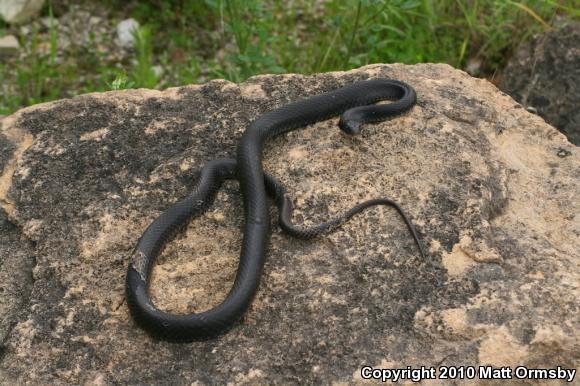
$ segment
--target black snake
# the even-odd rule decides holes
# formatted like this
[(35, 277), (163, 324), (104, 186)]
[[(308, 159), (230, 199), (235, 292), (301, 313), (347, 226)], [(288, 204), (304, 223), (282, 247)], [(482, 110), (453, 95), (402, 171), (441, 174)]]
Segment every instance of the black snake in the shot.
[[(425, 252), (417, 233), (409, 219), (399, 205), (387, 198), (371, 200), (357, 205), (342, 215), (320, 225), (305, 229), (294, 226), (290, 221), (292, 205), (283, 186), (263, 171), (261, 159), (263, 146), (266, 139), (341, 114), (339, 128), (349, 134), (358, 134), (361, 123), (376, 122), (409, 110), (416, 102), (415, 90), (405, 83), (388, 79), (376, 79), (357, 83), (286, 105), (265, 114), (251, 124), (242, 136), (237, 148), (237, 160), (229, 159), (213, 160), (203, 167), (197, 187), (194, 192), (165, 211), (149, 225), (134, 249), (126, 280), (126, 293), (128, 305), (134, 320), (143, 328), (158, 338), (174, 341), (188, 341), (213, 337), (229, 329), (247, 310), (258, 288), (269, 238), (270, 221), (267, 194), (273, 197), (279, 209), (279, 223), (285, 231), (296, 237), (309, 238), (331, 231), (357, 213), (370, 206), (377, 205), (392, 205), (402, 216), (423, 256)], [(155, 307), (149, 296), (149, 281), (155, 260), (166, 243), (193, 218), (205, 212), (225, 179), (239, 179), (243, 199), (245, 216), (244, 232), (239, 264), (233, 287), (221, 304), (212, 309), (199, 313), (180, 315), (164, 312)], [(383, 100), (393, 100), (388, 104), (373, 105)]]

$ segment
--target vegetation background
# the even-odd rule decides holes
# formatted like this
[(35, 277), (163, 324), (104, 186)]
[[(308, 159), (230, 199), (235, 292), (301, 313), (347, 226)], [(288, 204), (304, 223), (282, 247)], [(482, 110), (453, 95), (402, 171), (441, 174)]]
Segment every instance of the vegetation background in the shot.
[[(47, 2), (41, 14), (44, 25), (32, 24), (24, 34), (21, 26), (12, 26), (0, 21), (0, 35), (13, 34), (19, 38), (22, 51), (15, 59), (0, 58), (0, 114), (7, 114), (23, 106), (93, 91), (144, 87), (157, 89), (221, 78), (240, 82), (253, 75), (267, 73), (312, 73), (349, 69), (372, 63), (392, 63), (443, 62), (498, 83), (502, 68), (520, 43), (534, 34), (580, 18), (579, 0), (237, 0), (165, 0), (131, 1), (124, 0), (78, 1), (53, 0)], [(79, 4), (105, 17), (112, 27), (103, 33), (89, 31), (89, 40), (60, 47), (60, 17)], [(114, 48), (115, 23), (130, 17), (140, 22), (134, 49), (126, 55), (110, 55)], [(112, 44), (96, 44), (104, 39)]]

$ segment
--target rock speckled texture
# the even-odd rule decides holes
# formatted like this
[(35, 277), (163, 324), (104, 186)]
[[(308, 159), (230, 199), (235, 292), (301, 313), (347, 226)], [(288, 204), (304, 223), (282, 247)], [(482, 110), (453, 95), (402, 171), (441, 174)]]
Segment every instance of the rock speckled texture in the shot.
[[(2, 349), (0, 359), (0, 384), (255, 384), (274, 383), (347, 384), (359, 382), (361, 365), (388, 367), (488, 364), (498, 366), (577, 367), (580, 362), (580, 227), (579, 204), (580, 153), (563, 135), (491, 85), (445, 65), (373, 65), (349, 72), (303, 76), (291, 75), (255, 77), (240, 85), (221, 81), (160, 91), (140, 90), (85, 95), (22, 110), (2, 121), (2, 213), (1, 277), (28, 277), (29, 281), (2, 283), (8, 300), (0, 301)], [(131, 250), (150, 221), (193, 188), (199, 168), (210, 159), (234, 155), (237, 140), (250, 122), (265, 112), (289, 102), (366, 78), (389, 77), (406, 81), (417, 89), (419, 103), (406, 115), (366, 126), (361, 136), (350, 138), (338, 131), (336, 117), (267, 142), (263, 165), (287, 186), (297, 206), (295, 222), (312, 224), (370, 197), (387, 196), (400, 202), (415, 222), (429, 251), (428, 262), (420, 258), (408, 231), (394, 210), (386, 208), (368, 210), (334, 233), (311, 241), (299, 241), (282, 234), (272, 219), (273, 234), (259, 292), (244, 320), (220, 339), (176, 345), (153, 340), (133, 323), (124, 302), (124, 278)], [(233, 280), (239, 253), (243, 213), (236, 182), (228, 182), (210, 211), (168, 246), (154, 272), (153, 298), (161, 308), (175, 312), (202, 311), (222, 300)]]

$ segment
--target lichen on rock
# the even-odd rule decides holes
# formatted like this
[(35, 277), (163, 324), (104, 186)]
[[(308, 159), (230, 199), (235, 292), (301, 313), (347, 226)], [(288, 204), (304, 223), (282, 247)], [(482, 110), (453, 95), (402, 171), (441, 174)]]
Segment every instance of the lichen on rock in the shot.
[[(488, 83), (445, 65), (415, 65), (372, 65), (357, 70), (308, 76), (277, 75), (253, 77), (240, 86), (223, 80), (159, 91), (135, 90), (86, 95), (23, 109), (2, 121), (0, 164), (5, 183), (1, 226), (9, 230), (0, 245), (0, 277), (28, 277), (24, 284), (9, 280), (8, 301), (0, 302), (1, 323), (0, 384), (64, 384), (75, 383), (172, 384), (359, 383), (361, 366), (515, 365), (576, 367), (580, 360), (579, 282), (580, 234), (579, 201), (580, 153), (563, 135)], [(278, 229), (272, 207), (272, 237), (259, 291), (245, 319), (219, 339), (176, 345), (154, 340), (132, 322), (124, 301), (124, 277), (134, 245), (147, 225), (166, 208), (194, 188), (199, 168), (210, 159), (235, 156), (236, 141), (251, 121), (278, 106), (367, 78), (389, 77), (407, 82), (417, 90), (418, 104), (407, 114), (366, 126), (359, 137), (348, 137), (338, 130), (336, 117), (268, 141), (263, 156), (264, 168), (286, 185), (296, 205), (294, 221), (312, 225), (369, 198), (386, 196), (399, 202), (411, 216), (429, 250), (428, 261), (421, 259), (405, 226), (393, 209), (375, 208), (363, 212), (333, 234), (309, 241), (294, 240)], [(168, 246), (154, 271), (153, 300), (162, 309), (181, 313), (204, 310), (221, 302), (233, 282), (240, 248), (243, 211), (236, 181), (226, 183), (211, 209)]]

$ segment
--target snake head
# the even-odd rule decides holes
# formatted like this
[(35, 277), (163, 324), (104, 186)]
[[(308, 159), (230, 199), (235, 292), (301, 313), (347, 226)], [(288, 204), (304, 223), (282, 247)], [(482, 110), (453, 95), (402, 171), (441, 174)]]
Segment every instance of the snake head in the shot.
[(361, 127), (364, 122), (368, 121), (368, 115), (374, 111), (368, 109), (369, 106), (360, 106), (358, 107), (350, 108), (342, 113), (340, 117), (339, 124), (340, 129), (347, 134), (352, 135), (358, 135), (361, 131)]
[(349, 119), (345, 119), (344, 114), (340, 117), (339, 124), (339, 128), (344, 132), (347, 134), (352, 135), (356, 135), (360, 133), (361, 131), (361, 122), (357, 120)]

